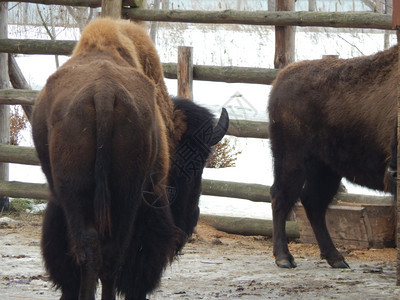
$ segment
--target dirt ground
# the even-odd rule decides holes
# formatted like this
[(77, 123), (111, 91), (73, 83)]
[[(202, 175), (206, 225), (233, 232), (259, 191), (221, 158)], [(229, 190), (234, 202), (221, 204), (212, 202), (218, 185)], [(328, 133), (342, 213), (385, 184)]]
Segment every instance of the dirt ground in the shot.
[[(290, 248), (296, 259), (298, 267), (290, 270), (277, 268), (273, 261), (271, 239), (259, 236), (240, 236), (223, 233), (205, 224), (200, 223), (197, 228), (197, 232), (184, 249), (183, 253), (165, 272), (160, 287), (148, 298), (153, 299), (273, 299), (281, 298), (292, 299), (400, 299), (400, 287), (396, 287), (396, 261), (397, 251), (393, 249), (382, 249), (378, 250), (347, 247), (340, 247), (352, 269), (346, 270), (332, 269), (327, 263), (319, 258), (319, 249), (313, 244), (291, 243)], [(44, 270), (41, 259), (39, 245), (41, 226), (41, 216), (26, 215), (16, 222), (6, 218), (0, 218), (0, 299), (56, 299), (61, 295), (53, 289)]]

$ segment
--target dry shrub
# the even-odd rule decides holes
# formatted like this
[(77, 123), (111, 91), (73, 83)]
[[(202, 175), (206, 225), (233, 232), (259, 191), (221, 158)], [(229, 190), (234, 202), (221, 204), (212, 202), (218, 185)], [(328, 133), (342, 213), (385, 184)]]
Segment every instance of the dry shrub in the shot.
[(234, 167), (238, 155), (242, 152), (236, 150), (236, 145), (232, 141), (227, 138), (225, 138), (213, 147), (213, 151), (207, 163), (206, 167), (211, 168), (217, 168)]
[(10, 144), (13, 145), (18, 145), (21, 140), (22, 136), (22, 130), (26, 129), (27, 127), (28, 121), (23, 112), (20, 106), (12, 105), (14, 106), (10, 106)]

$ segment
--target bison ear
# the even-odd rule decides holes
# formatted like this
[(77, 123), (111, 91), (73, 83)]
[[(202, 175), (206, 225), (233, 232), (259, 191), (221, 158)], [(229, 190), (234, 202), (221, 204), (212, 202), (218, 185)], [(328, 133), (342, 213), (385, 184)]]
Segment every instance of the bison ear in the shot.
[(210, 146), (213, 146), (222, 140), (222, 139), (226, 133), (229, 127), (229, 116), (226, 109), (222, 107), (222, 111), (219, 119), (217, 124), (214, 128), (213, 130), (213, 134), (210, 141)]

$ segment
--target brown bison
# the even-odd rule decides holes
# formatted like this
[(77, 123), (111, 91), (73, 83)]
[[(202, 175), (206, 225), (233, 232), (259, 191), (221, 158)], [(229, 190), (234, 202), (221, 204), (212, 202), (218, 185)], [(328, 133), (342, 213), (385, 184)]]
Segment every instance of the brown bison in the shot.
[(397, 111), (398, 59), (398, 45), (388, 50), (369, 56), (350, 59), (341, 59), (329, 58), (292, 64), (281, 71), (273, 85), (269, 102), (270, 136), (274, 167), (274, 183), (271, 190), (273, 217), (273, 229), (274, 255), (278, 266), (286, 268), (296, 267), (295, 261), (288, 248), (285, 230), (285, 220), (296, 201), (300, 198), (312, 227), (321, 251), (321, 257), (326, 259), (332, 267), (341, 268), (349, 267), (344, 258), (336, 249), (327, 230), (325, 219), (326, 209), (337, 191), (343, 176), (351, 182), (377, 190), (395, 192), (386, 173), (391, 155), (391, 148), (395, 148), (393, 140), (396, 125)]
[(201, 175), (212, 146), (222, 139), (227, 129), (229, 120), (225, 110), (215, 128), (212, 113), (187, 100), (177, 99), (171, 100), (165, 87), (162, 68), (156, 50), (143, 28), (132, 23), (107, 19), (100, 19), (93, 22), (84, 30), (71, 58), (49, 78), (35, 104), (32, 123), (33, 138), (43, 170), (50, 186), (50, 197), (44, 217), (41, 246), (46, 268), (54, 285), (62, 291), (62, 299), (94, 299), (98, 278), (102, 282), (102, 299), (114, 299), (117, 292), (129, 299), (143, 299), (158, 285), (163, 270), (183, 246), (197, 222), (199, 213), (198, 204), (201, 186)]

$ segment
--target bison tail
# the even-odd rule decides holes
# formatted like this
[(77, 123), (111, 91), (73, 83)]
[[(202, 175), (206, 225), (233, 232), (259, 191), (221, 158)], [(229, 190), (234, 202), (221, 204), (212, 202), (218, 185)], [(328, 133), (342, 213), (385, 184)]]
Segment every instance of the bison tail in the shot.
[(96, 228), (99, 234), (103, 237), (107, 232), (110, 236), (112, 227), (110, 208), (111, 204), (110, 178), (111, 170), (112, 142), (113, 118), (115, 97), (113, 94), (104, 93), (98, 94), (94, 97), (94, 103), (96, 114), (96, 137), (97, 135), (96, 143), (95, 176), (94, 214)]

